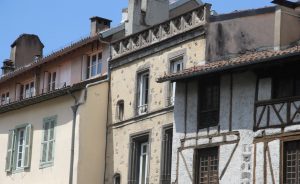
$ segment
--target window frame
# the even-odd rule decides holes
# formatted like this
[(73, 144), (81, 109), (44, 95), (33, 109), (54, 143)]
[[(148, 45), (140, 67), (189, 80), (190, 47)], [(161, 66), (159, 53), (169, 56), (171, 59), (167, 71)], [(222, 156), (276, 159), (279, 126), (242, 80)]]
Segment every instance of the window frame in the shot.
[[(19, 85), (21, 85), (20, 94), (20, 100), (31, 98), (35, 96), (36, 95), (36, 91), (35, 86), (36, 85), (34, 80), (30, 80), (25, 82), (24, 82)], [(27, 91), (26, 89), (28, 85), (29, 95), (28, 97), (27, 95)]]
[[(120, 100), (117, 102), (117, 106), (116, 113), (117, 111), (116, 116), (116, 117), (118, 121), (123, 121), (124, 119), (125, 105), (124, 100)], [(121, 107), (123, 107), (122, 110), (121, 112)]]
[[(211, 164), (210, 160), (212, 156), (216, 156), (217, 158), (217, 168), (215, 171), (217, 172), (218, 182), (215, 184), (218, 184), (220, 179), (219, 177), (220, 153), (220, 147), (218, 146), (214, 146), (212, 147), (202, 148), (198, 148), (194, 149), (193, 168), (193, 173), (194, 179), (193, 183), (197, 184), (199, 183), (200, 169), (200, 158), (201, 154), (205, 155), (206, 154), (209, 156), (208, 161), (209, 163), (208, 163), (207, 167), (210, 168), (211, 168)], [(208, 178), (210, 178), (210, 173), (208, 170)], [(215, 151), (215, 154), (211, 154), (212, 151)], [(210, 183), (210, 181), (207, 182)]]
[[(173, 125), (168, 125), (164, 127), (163, 126), (162, 135), (161, 152), (161, 158), (160, 175), (160, 184), (170, 184), (171, 182), (171, 176), (172, 165), (173, 141)], [(167, 136), (170, 130), (172, 133), (171, 142), (167, 142), (166, 143), (166, 134)], [(164, 148), (165, 148), (165, 144), (169, 144), (167, 143), (171, 143), (170, 150), (171, 156), (169, 154)], [(166, 158), (169, 159), (167, 158), (171, 159), (169, 161), (170, 166), (168, 166), (168, 160), (166, 163)], [(170, 167), (169, 169), (165, 170), (166, 167)], [(170, 173), (167, 172), (169, 171)], [(169, 139), (167, 140), (168, 141)]]
[[(297, 93), (296, 86), (297, 81), (300, 82), (300, 76), (296, 76), (298, 75), (293, 73), (291, 74), (280, 74), (274, 75), (271, 77), (272, 81), (271, 94), (271, 98), (274, 99), (280, 99), (284, 98), (300, 96), (300, 94), (298, 94)], [(290, 94), (285, 95), (287, 96), (281, 95), (279, 95), (279, 91), (278, 91), (280, 87), (278, 86), (280, 86), (279, 82), (284, 79), (292, 83), (290, 85), (289, 87), (292, 88), (288, 90), (290, 90)], [(300, 91), (298, 92), (300, 93)]]
[[(41, 141), (41, 146), (40, 165), (40, 169), (41, 169), (53, 166), (54, 165), (55, 153), (56, 134), (57, 119), (57, 115), (54, 116), (43, 118), (43, 131)], [(46, 124), (50, 124), (48, 126), (52, 125), (49, 123), (53, 123), (53, 133), (52, 138), (50, 141), (51, 129), (46, 130)], [(49, 146), (52, 142), (52, 158), (53, 159), (49, 160)], [(44, 147), (46, 143), (46, 161), (43, 161)], [(48, 136), (46, 141), (45, 139), (45, 135), (46, 131), (48, 131), (47, 134)]]
[(128, 184), (135, 184), (140, 182), (140, 159), (141, 145), (144, 144), (148, 145), (147, 154), (146, 177), (146, 184), (149, 180), (149, 170), (150, 172), (149, 165), (150, 167), (151, 149), (150, 140), (151, 140), (149, 131), (146, 131), (146, 132), (135, 135), (132, 135), (130, 138), (129, 157), (129, 164), (128, 169), (129, 167), (128, 178)]
[(57, 72), (55, 71), (51, 72), (48, 72), (48, 78), (47, 85), (47, 89), (48, 93), (50, 91), (54, 91), (56, 89), (57, 81)]
[[(171, 59), (169, 59), (170, 63), (169, 72), (172, 73), (177, 73), (183, 70), (184, 70), (184, 55), (182, 55), (184, 54), (180, 55)], [(175, 98), (176, 86), (176, 82), (170, 82), (169, 85), (169, 92), (168, 105), (173, 106), (175, 103)], [(177, 72), (176, 68), (174, 71), (175, 65), (178, 65), (176, 64), (180, 64), (180, 68)]]
[[(31, 124), (24, 124), (16, 126), (14, 129), (9, 130), (9, 136), (8, 141), (6, 158), (5, 171), (8, 173), (12, 173), (12, 174), (25, 171), (25, 170), (30, 168), (31, 160), (32, 137), (33, 135), (33, 128)], [(22, 151), (24, 151), (22, 154), (22, 158), (21, 163), (22, 161), (22, 166), (18, 166), (17, 164), (18, 158), (18, 149), (19, 135), (18, 131), (20, 130), (24, 130), (24, 137), (23, 139), (24, 143)], [(10, 154), (10, 156), (8, 159), (8, 154)], [(8, 147), (11, 146), (10, 148)]]
[[(102, 75), (103, 65), (103, 53), (101, 52), (98, 52), (94, 53), (87, 55), (87, 69), (86, 75), (87, 73), (86, 79), (91, 79)], [(95, 67), (95, 74), (93, 74), (93, 67)], [(95, 55), (95, 63), (93, 64), (94, 61), (93, 58)], [(100, 58), (101, 55), (101, 60)]]
[[(113, 177), (113, 184), (121, 184), (121, 174), (119, 173), (115, 173)], [(116, 181), (118, 177), (119, 181), (118, 182)]]
[[(285, 167), (286, 167), (286, 159), (285, 161), (286, 155), (285, 144), (288, 144), (294, 142), (298, 142), (296, 143), (300, 144), (300, 141), (299, 136), (295, 136), (297, 137), (287, 137), (282, 139), (280, 143), (281, 151), (280, 157), (281, 159), (280, 166), (281, 164), (280, 169), (280, 174), (281, 172), (280, 177), (281, 183), (284, 183), (286, 178)], [(298, 160), (299, 162), (300, 160), (300, 148), (298, 151), (299, 156)], [(298, 167), (300, 166), (300, 164), (298, 161)], [(300, 174), (300, 171), (298, 170), (298, 173)], [(298, 179), (300, 179), (300, 175), (298, 177)], [(298, 168), (299, 169), (300, 169), (300, 168)]]
[[(197, 116), (198, 122), (197, 124), (198, 130), (201, 129), (217, 126), (219, 126), (220, 116), (220, 97), (221, 91), (220, 82), (221, 84), (220, 77), (218, 76), (216, 77), (206, 78), (198, 82), (198, 105)], [(202, 109), (202, 100), (205, 99), (207, 100), (206, 91), (205, 91), (208, 87), (212, 88), (217, 87), (217, 93), (218, 97), (216, 99), (218, 104), (217, 105), (218, 107), (210, 109)], [(201, 115), (202, 113), (204, 116), (205, 112), (207, 114), (212, 113), (216, 113), (217, 117), (214, 118), (216, 118), (216, 122), (206, 122), (203, 121)], [(210, 96), (211, 94), (213, 99), (213, 93), (210, 93)], [(205, 92), (205, 96), (204, 94)]]
[[(137, 73), (137, 97), (136, 114), (139, 115), (143, 115), (148, 113), (149, 112), (149, 108), (150, 86), (150, 71), (151, 70), (147, 69)], [(148, 85), (143, 84), (144, 80), (146, 77), (147, 75), (147, 83)]]
[(1, 105), (5, 105), (10, 103), (10, 96), (9, 98), (10, 94), (8, 90), (7, 92), (1, 94)]

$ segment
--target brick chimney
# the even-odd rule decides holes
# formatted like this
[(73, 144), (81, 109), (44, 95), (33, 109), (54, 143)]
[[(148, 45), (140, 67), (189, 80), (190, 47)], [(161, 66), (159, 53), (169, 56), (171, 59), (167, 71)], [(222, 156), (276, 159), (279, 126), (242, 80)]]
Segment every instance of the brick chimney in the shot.
[(19, 68), (31, 63), (34, 62), (35, 56), (39, 55), (42, 56), (43, 54), (43, 50), (44, 46), (37, 35), (31, 34), (22, 34), (15, 40), (11, 46), (11, 52), (10, 59), (13, 63), (15, 68)]
[(110, 28), (111, 20), (95, 16), (96, 17), (92, 17), (90, 18), (91, 24), (91, 30), (90, 34), (91, 36), (95, 36), (98, 33), (105, 30)]

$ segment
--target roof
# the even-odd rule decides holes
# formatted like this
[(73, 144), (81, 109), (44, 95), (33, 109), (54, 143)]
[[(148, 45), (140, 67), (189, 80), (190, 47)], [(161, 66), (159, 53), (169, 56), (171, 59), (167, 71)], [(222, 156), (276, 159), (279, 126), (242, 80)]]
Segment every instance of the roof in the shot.
[(237, 57), (226, 60), (222, 60), (209, 63), (204, 65), (191, 67), (180, 72), (176, 73), (165, 74), (165, 75), (157, 79), (159, 83), (167, 81), (176, 81), (189, 78), (198, 76), (206, 74), (213, 73), (228, 71), (242, 67), (248, 67), (252, 65), (270, 62), (277, 62), (284, 58), (292, 56), (300, 56), (300, 45), (299, 45), (286, 49), (277, 51), (271, 50), (259, 51), (241, 55)]
[(1, 76), (0, 79), (0, 83), (12, 78), (26, 71), (28, 71), (34, 68), (57, 58), (64, 55), (69, 53), (75, 49), (79, 48), (91, 42), (99, 39), (99, 35), (98, 34), (94, 36), (90, 36), (83, 38), (82, 39), (63, 48), (44, 57), (40, 59), (36, 62), (33, 62), (29, 64), (22, 67), (18, 68), (12, 72), (6, 74)]
[(67, 86), (63, 88), (52, 91), (39, 95), (29, 98), (24, 99), (19, 101), (15, 101), (11, 103), (1, 106), (0, 107), (0, 114), (10, 111), (19, 109), (27, 106), (32, 105), (56, 98), (62, 96), (69, 94), (70, 92), (72, 93), (83, 89), (87, 86), (86, 85), (94, 82), (101, 81), (107, 79), (107, 75), (103, 76), (88, 80), (78, 83), (74, 84), (71, 86)]

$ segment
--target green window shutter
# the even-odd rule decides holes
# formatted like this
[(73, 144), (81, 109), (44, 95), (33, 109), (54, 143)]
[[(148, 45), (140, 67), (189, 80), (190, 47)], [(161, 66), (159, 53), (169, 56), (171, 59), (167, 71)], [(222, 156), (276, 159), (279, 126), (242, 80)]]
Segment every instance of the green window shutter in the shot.
[(49, 142), (48, 157), (48, 161), (51, 162), (53, 161), (54, 157), (54, 143), (55, 141), (54, 139), (55, 135), (54, 137), (55, 132), (54, 129), (56, 125), (56, 118), (52, 118), (50, 122), (49, 131)]
[(48, 141), (47, 143), (48, 138), (48, 134), (49, 124), (47, 120), (48, 119), (44, 119), (43, 124), (43, 130), (42, 145), (41, 160), (41, 164), (42, 164), (47, 162), (47, 157)]
[(55, 134), (55, 129), (57, 118), (57, 116), (55, 116), (48, 118), (44, 118), (43, 123), (43, 128), (42, 147), (41, 155), (40, 166), (41, 167), (49, 166), (49, 164), (52, 164), (54, 159), (54, 152)]
[(30, 124), (26, 126), (25, 135), (25, 145), (24, 162), (24, 168), (29, 168), (30, 166), (31, 150), (32, 134), (32, 125)]
[(15, 130), (10, 130), (9, 133), (8, 143), (7, 150), (6, 163), (5, 170), (6, 172), (10, 172), (12, 170), (13, 160), (14, 144)]

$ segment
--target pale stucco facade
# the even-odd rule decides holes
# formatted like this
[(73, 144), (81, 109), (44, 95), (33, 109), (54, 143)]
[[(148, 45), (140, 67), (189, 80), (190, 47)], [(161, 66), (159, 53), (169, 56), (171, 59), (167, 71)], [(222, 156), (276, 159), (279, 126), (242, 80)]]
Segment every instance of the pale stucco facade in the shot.
[[(31, 184), (35, 183), (64, 184), (69, 183), (70, 163), (72, 132), (73, 113), (71, 107), (74, 106), (74, 100), (71, 95), (67, 95), (16, 110), (1, 114), (0, 127), (1, 132), (0, 137), (0, 141), (3, 148), (0, 152), (0, 165), (4, 167), (6, 160), (6, 149), (8, 141), (8, 134), (9, 130), (13, 129), (17, 126), (24, 124), (31, 124), (33, 128), (32, 131), (32, 146), (30, 167), (22, 171), (5, 172), (3, 168), (0, 174), (0, 181), (7, 184), (20, 184), (18, 183)], [(108, 82), (104, 82), (88, 88), (86, 101), (82, 100), (85, 90), (80, 91), (75, 93), (75, 96), (79, 98), (82, 105), (80, 105), (76, 117), (75, 152), (73, 183), (96, 183), (101, 183), (104, 179), (105, 158), (106, 136), (107, 107), (108, 97)], [(54, 160), (52, 166), (41, 168), (40, 164), (42, 147), (41, 149), (41, 144), (43, 133), (43, 118), (57, 116), (57, 124), (55, 128)]]

